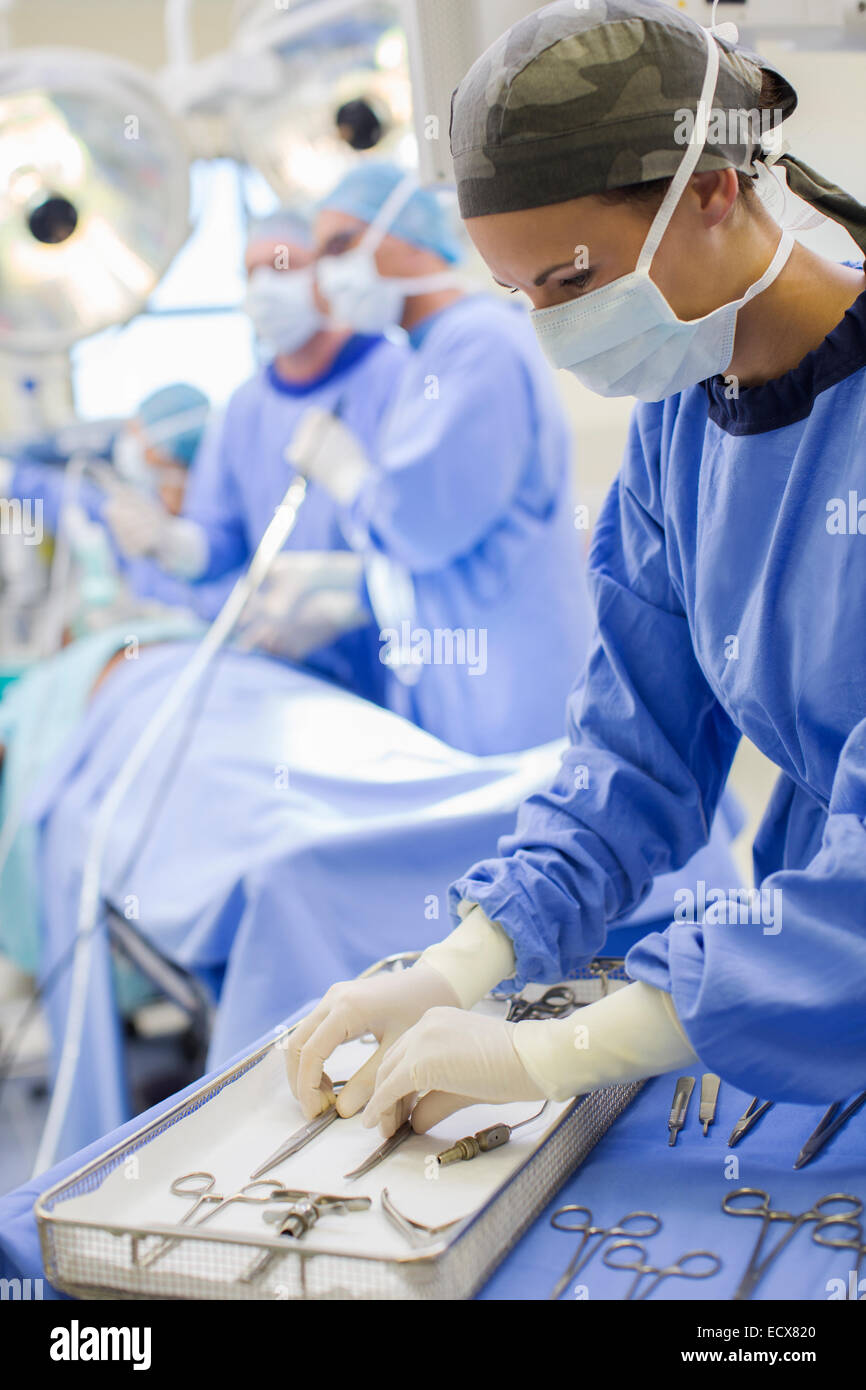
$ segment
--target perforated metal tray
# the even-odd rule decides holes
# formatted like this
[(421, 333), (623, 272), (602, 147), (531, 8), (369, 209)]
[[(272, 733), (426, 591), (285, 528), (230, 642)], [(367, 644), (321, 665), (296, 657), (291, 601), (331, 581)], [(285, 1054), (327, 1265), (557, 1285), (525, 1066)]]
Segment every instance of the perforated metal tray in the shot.
[[(477, 1211), (427, 1247), (390, 1259), (349, 1250), (320, 1250), (265, 1235), (252, 1236), (174, 1225), (135, 1226), (64, 1215), (64, 1205), (72, 1199), (96, 1191), (111, 1173), (262, 1063), (276, 1044), (270, 1042), (153, 1122), (41, 1195), (35, 1207), (46, 1273), (54, 1286), (78, 1297), (132, 1299), (398, 1299), (443, 1300), (469, 1298), (479, 1289), (562, 1184), (571, 1175), (643, 1086), (642, 1082), (602, 1089), (572, 1101), (536, 1148)], [(594, 962), (569, 983), (578, 986), (587, 1003), (602, 996), (610, 982), (626, 980), (621, 961)], [(139, 1264), (140, 1253), (162, 1235), (178, 1240), (170, 1263)], [(242, 1278), (266, 1251), (272, 1256), (261, 1276), (250, 1283)]]

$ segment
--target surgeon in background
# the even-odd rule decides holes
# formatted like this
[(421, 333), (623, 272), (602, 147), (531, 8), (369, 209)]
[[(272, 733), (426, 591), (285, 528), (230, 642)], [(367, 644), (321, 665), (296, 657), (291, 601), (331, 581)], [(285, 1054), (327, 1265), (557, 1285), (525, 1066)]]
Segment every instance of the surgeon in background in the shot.
[(202, 438), (211, 407), (206, 394), (187, 383), (173, 383), (148, 395), (128, 420), (120, 418), (74, 422), (23, 446), (15, 459), (8, 495), (40, 501), (46, 530), (56, 537), (62, 531), (73, 561), (74, 589), (52, 594), (51, 601), (64, 606), (63, 641), (142, 609), (142, 602), (194, 607), (190, 587), (162, 566), (171, 566), (179, 551), (169, 522), (181, 508), (190, 464)]
[(7, 495), (42, 499), (46, 527), (53, 534), (58, 533), (67, 467), (73, 457), (86, 457), (91, 465), (82, 478), (75, 497), (91, 519), (107, 524), (121, 556), (132, 558), (147, 552), (149, 535), (155, 528), (140, 500), (150, 495), (157, 518), (163, 520), (167, 511), (176, 515), (181, 509), (188, 470), (203, 435), (210, 410), (208, 396), (188, 383), (174, 383), (148, 394), (128, 420), (121, 418), (75, 422), (22, 446), (14, 461), (14, 468)]
[(571, 439), (553, 379), (524, 310), (467, 288), (457, 273), (462, 251), (443, 203), (390, 163), (364, 161), (324, 199), (316, 219), (317, 281), (321, 302), (335, 322), (367, 334), (401, 325), (413, 348), (411, 363), (394, 390), (392, 404), (375, 447), (352, 438), (345, 419), (334, 423), (309, 472), (341, 502), (347, 537), (368, 556), (368, 588), (382, 633), (382, 656), (388, 665), (387, 705), (455, 747), (484, 756), (540, 745), (563, 735), (566, 696), (584, 658), (590, 625), (570, 478)]
[[(164, 510), (175, 516), (180, 514), (183, 504), (188, 472), (203, 436), (211, 405), (204, 392), (186, 383), (175, 383), (154, 392), (143, 401), (132, 418), (115, 440), (113, 454), (115, 466), (122, 476), (146, 492), (155, 492)], [(140, 511), (119, 504), (119, 498), (106, 507), (106, 517), (118, 540), (130, 554), (147, 547), (140, 542), (135, 543), (136, 534), (145, 532)]]
[[(213, 586), (212, 606), (195, 604), (202, 616), (212, 616), (240, 569), (248, 563), (295, 474), (286, 456), (301, 418), (315, 405), (340, 414), (357, 438), (371, 448), (407, 359), (407, 349), (376, 332), (360, 333), (334, 326), (313, 299), (311, 228), (302, 216), (286, 208), (254, 226), (247, 250), (248, 289), (246, 307), (256, 331), (263, 365), (231, 398), (223, 419), (208, 434), (193, 468), (181, 518), (176, 521), (188, 562), (179, 570), (198, 592)], [(384, 680), (375, 628), (365, 592), (363, 558), (351, 552), (339, 524), (336, 505), (327, 491), (312, 483), (299, 513), (296, 528), (260, 592), (246, 609), (243, 636), (247, 644), (304, 664), (366, 697), (381, 702)]]

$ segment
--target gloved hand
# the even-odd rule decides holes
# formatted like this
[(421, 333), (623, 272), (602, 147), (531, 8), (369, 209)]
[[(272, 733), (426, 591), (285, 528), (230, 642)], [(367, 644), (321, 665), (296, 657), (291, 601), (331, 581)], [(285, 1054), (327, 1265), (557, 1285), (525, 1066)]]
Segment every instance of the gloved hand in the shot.
[(316, 1008), (290, 1035), (287, 1059), (288, 1081), (308, 1120), (313, 1118), (330, 1103), (331, 1081), (324, 1072), (325, 1061), (339, 1044), (372, 1032), (381, 1044), (373, 1056), (357, 1071), (338, 1096), (337, 1109), (344, 1118), (353, 1115), (369, 1100), (382, 1058), (395, 1041), (430, 1009), (449, 1005), (449, 1013), (457, 1013), (455, 991), (434, 967), (418, 962), (408, 970), (332, 985)]
[(290, 660), (301, 661), (311, 652), (336, 640), (345, 633), (367, 623), (371, 618), (360, 597), (363, 558), (351, 552), (287, 551), (277, 556), (261, 588), (249, 599), (237, 629), (242, 649), (259, 648)]
[(300, 473), (323, 488), (342, 506), (349, 506), (354, 501), (372, 467), (358, 439), (340, 420), (321, 408), (312, 407), (304, 415), (298, 425), (286, 452), (287, 461)]
[(513, 1044), (516, 1024), (454, 1008), (432, 1008), (391, 1047), (384, 1058), (376, 1082), (376, 1088), (362, 1118), (366, 1128), (379, 1123), (385, 1137), (393, 1133), (411, 1112), (413, 1128), (422, 1133), (458, 1109), (481, 1102), (495, 1103), (546, 1098), (542, 1089), (527, 1071)]
[(103, 514), (113, 534), (118, 547), (126, 557), (135, 558), (154, 554), (164, 536), (171, 518), (161, 505), (137, 490), (129, 488), (109, 498), (104, 508)]
[(134, 488), (129, 488), (112, 495), (105, 505), (103, 515), (122, 554), (129, 558), (151, 557), (167, 572), (183, 579), (194, 580), (206, 570), (208, 554), (207, 540), (201, 528), (187, 519), (172, 516), (162, 505)]
[(421, 1133), (455, 1110), (480, 1101), (499, 1102), (547, 1098), (559, 1101), (608, 1085), (664, 1074), (700, 1062), (680, 1022), (670, 994), (641, 982), (634, 982), (560, 1020), (527, 1021), (513, 1024), (463, 1011), (437, 1008), (428, 1013), (393, 1046), (384, 1059), (374, 1093), (364, 1115), (364, 1125), (382, 1124), (384, 1134), (391, 1134), (408, 1115), (417, 1094), (425, 1092), (412, 1111), (412, 1126)]

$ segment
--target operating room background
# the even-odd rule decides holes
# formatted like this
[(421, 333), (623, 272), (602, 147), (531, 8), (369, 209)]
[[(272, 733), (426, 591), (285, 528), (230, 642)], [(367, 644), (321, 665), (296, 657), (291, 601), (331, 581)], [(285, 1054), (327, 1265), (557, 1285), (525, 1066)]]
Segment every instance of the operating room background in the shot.
[[(863, 53), (812, 51), (784, 43), (764, 41), (761, 49), (792, 81), (800, 97), (800, 108), (786, 126), (790, 144), (797, 154), (860, 197), (866, 199), (866, 149), (861, 135), (866, 126), (866, 84), (862, 82)], [(7, 9), (0, 0), (0, 34), (12, 48), (46, 44), (92, 49), (124, 58), (156, 73), (167, 61), (162, 0), (90, 0), (85, 4), (72, 4), (67, 0), (30, 0)], [(620, 463), (631, 402), (596, 397), (565, 373), (559, 373), (560, 390), (574, 424), (575, 466), (580, 500), (588, 505), (591, 526)], [(776, 772), (750, 745), (738, 754), (733, 780), (749, 816), (737, 847), (744, 874), (751, 875), (749, 847)], [(229, 39), (239, 0), (206, 0), (191, 7), (192, 43), (198, 58), (221, 52)], [(212, 292), (239, 304), (242, 288), (238, 228), (228, 216), (208, 232), (209, 257), (220, 257), (226, 280)], [(855, 249), (838, 227), (801, 234), (807, 244), (845, 259)], [(226, 364), (218, 374), (218, 394), (225, 394), (247, 374), (249, 360)], [(214, 205), (208, 210), (215, 220), (231, 195), (225, 179), (212, 182)], [(81, 368), (78, 407), (88, 414), (88, 377)], [(129, 382), (133, 395), (158, 383)], [(731, 562), (736, 564), (737, 538), (731, 537)], [(242, 334), (237, 338), (239, 355), (247, 352)], [(479, 277), (495, 292), (484, 271), (476, 266)], [(169, 339), (172, 327), (166, 323), (158, 328)], [(121, 411), (132, 402), (117, 401)], [(5, 404), (0, 393), (0, 415)]]
[[(212, 316), (224, 312), (219, 355), (213, 353), (204, 385), (218, 404), (250, 373), (253, 343), (241, 311), (243, 226), (238, 217), (236, 172), (224, 157), (208, 166), (199, 161), (194, 172), (193, 204), (205, 207), (194, 248), (187, 247), (158, 289), (149, 310), (163, 306), (166, 315), (143, 313), (127, 327), (105, 334), (106, 344), (126, 341), (130, 351), (137, 335), (141, 353), (158, 375), (151, 377), (137, 368), (113, 376), (113, 399), (106, 399), (100, 344), (86, 342), (73, 350), (76, 407), (85, 415), (128, 412), (143, 394), (180, 374), (177, 355), (187, 366), (194, 358), (182, 336), (181, 314), (198, 300)], [(866, 127), (866, 85), (862, 80), (862, 52), (818, 52), (765, 41), (761, 51), (789, 77), (800, 95), (800, 108), (785, 128), (791, 146), (800, 157), (866, 200), (866, 155), (861, 134)], [(47, 44), (99, 51), (136, 63), (154, 74), (167, 62), (162, 0), (27, 0), (8, 10), (0, 0), (0, 41), (15, 49)], [(574, 427), (574, 461), (578, 498), (588, 506), (591, 528), (620, 463), (632, 404), (626, 400), (605, 400), (590, 393), (563, 372), (558, 384)], [(748, 817), (735, 849), (744, 879), (751, 883), (750, 845), (777, 773), (751, 745), (744, 745), (737, 758), (732, 779)], [(192, 7), (192, 44), (199, 59), (226, 49), (238, 0), (202, 0)], [(855, 255), (855, 249), (838, 227), (802, 235), (806, 243), (841, 259)], [(6, 429), (14, 402), (0, 374), (0, 426)], [(268, 211), (268, 195), (261, 185), (246, 187), (247, 205), (261, 200), (260, 212)], [(484, 269), (474, 262), (481, 287), (498, 294)], [(739, 537), (730, 537), (730, 562), (736, 565)]]

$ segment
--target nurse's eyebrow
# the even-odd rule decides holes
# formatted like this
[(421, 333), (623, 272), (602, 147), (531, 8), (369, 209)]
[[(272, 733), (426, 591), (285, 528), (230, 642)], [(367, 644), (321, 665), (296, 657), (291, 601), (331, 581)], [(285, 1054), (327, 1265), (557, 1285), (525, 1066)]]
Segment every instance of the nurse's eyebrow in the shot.
[(559, 270), (567, 268), (575, 268), (573, 259), (569, 261), (552, 266), (541, 273), (533, 282), (536, 287), (542, 287), (550, 276)]

